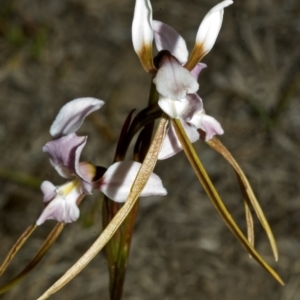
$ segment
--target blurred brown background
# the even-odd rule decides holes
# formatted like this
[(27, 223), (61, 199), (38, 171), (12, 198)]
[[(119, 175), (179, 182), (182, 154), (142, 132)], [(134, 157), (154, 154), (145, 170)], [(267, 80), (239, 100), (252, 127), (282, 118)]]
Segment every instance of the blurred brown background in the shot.
[[(287, 283), (285, 287), (280, 286), (250, 258), (223, 223), (207, 197), (182, 153), (166, 161), (160, 162), (156, 169), (169, 193), (165, 198), (142, 198), (138, 222), (134, 237), (123, 300), (181, 299), (264, 300), (300, 300), (300, 152), (300, 104), (299, 93), (300, 71), (300, 5), (298, 0), (236, 0), (234, 4), (225, 10), (223, 27), (214, 49), (204, 60), (209, 67), (201, 73), (199, 94), (203, 98), (206, 110), (222, 123), (226, 134), (220, 138), (242, 166), (249, 178), (272, 227), (278, 243), (280, 258), (278, 264), (274, 264), (268, 242), (260, 226), (256, 223), (256, 247), (267, 261), (271, 263)], [(89, 160), (98, 165), (108, 166), (111, 162), (122, 122), (132, 108), (142, 109), (147, 101), (150, 78), (143, 70), (132, 48), (131, 29), (134, 0), (0, 0), (0, 256), (2, 260), (10, 247), (28, 225), (34, 222), (43, 208), (41, 191), (31, 185), (16, 183), (13, 178), (7, 179), (7, 171), (18, 172), (57, 184), (64, 182), (50, 165), (47, 157), (40, 149), (50, 139), (49, 128), (60, 107), (69, 100), (84, 96), (94, 96), (106, 101), (106, 105), (87, 119), (78, 134), (89, 134), (89, 140), (83, 154), (83, 160)], [(74, 263), (101, 232), (101, 195), (95, 193), (94, 197), (87, 197), (81, 207), (81, 220), (67, 226), (61, 237), (39, 265), (23, 282), (0, 299), (35, 299)], [(218, 1), (184, 0), (152, 0), (154, 17), (175, 27), (186, 39), (190, 50), (203, 15)], [(201, 158), (224, 200), (241, 227), (245, 228), (243, 205), (235, 175), (223, 159), (200, 141), (196, 146)], [(108, 272), (104, 257), (101, 253), (82, 273), (51, 299), (108, 299)], [(34, 234), (1, 279), (1, 284), (16, 275), (31, 258), (55, 223), (49, 220)]]

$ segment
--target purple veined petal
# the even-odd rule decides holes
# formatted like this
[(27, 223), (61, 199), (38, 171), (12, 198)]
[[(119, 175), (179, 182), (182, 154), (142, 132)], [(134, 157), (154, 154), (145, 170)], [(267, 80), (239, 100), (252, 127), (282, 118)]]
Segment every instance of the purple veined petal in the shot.
[[(158, 157), (159, 160), (163, 160), (169, 158), (173, 156), (182, 150), (182, 147), (180, 142), (178, 138), (177, 137), (175, 130), (171, 124), (164, 140), (160, 151)], [(191, 126), (185, 122), (181, 119), (180, 120), (189, 138), (191, 143), (193, 143), (199, 140), (199, 134), (197, 130), (194, 126)]]
[(185, 40), (182, 37), (177, 31), (170, 26), (162, 22), (153, 19), (153, 25), (154, 36), (156, 47), (158, 51), (164, 50), (168, 50), (172, 55), (176, 57), (181, 64), (183, 64), (187, 61), (188, 57), (188, 51)]
[(191, 72), (191, 73), (194, 77), (197, 81), (199, 76), (199, 75), (202, 70), (207, 67), (207, 65), (203, 63), (198, 63), (193, 69)]
[(95, 176), (96, 174), (96, 167), (90, 163), (88, 162), (80, 162), (78, 166), (78, 171), (86, 181), (91, 182)]
[(70, 179), (72, 176), (76, 175), (82, 177), (78, 171), (79, 167), (79, 159), (82, 151), (87, 141), (87, 137), (80, 137), (73, 133), (59, 139), (48, 142), (43, 148), (43, 152), (47, 153), (50, 157), (50, 162), (56, 170), (62, 177)]
[[(102, 178), (99, 182), (99, 188), (106, 196), (115, 201), (120, 203), (125, 202), (129, 194), (132, 185), (140, 168), (141, 164), (137, 162), (122, 161), (124, 162), (118, 162), (110, 166)], [(161, 179), (156, 174), (152, 173), (147, 183), (140, 196), (141, 197), (149, 196), (154, 195), (166, 195), (167, 193), (166, 189), (163, 187)]]
[(169, 116), (172, 118), (180, 118), (184, 112), (185, 112), (189, 105), (189, 101), (185, 98), (182, 99), (177, 101), (178, 100), (172, 100), (174, 99), (160, 97), (158, 104), (163, 111)]
[(161, 59), (159, 69), (156, 76), (153, 81), (159, 94), (166, 98), (170, 98), (174, 100), (179, 100), (186, 97), (186, 94), (191, 93), (195, 93), (199, 87), (198, 83), (191, 73), (180, 64), (176, 58), (170, 55), (166, 55)]
[(132, 27), (132, 37), (133, 45), (134, 49), (138, 56), (142, 65), (147, 72), (151, 73), (155, 72), (155, 68), (153, 64), (152, 46), (153, 40), (152, 17), (152, 8), (150, 0), (136, 0), (133, 20)]
[(221, 135), (225, 132), (224, 131), (220, 123), (214, 118), (204, 113), (198, 112), (193, 117), (189, 122), (189, 123), (194, 125), (197, 128), (202, 130), (206, 133), (205, 140), (206, 141), (210, 140), (212, 138), (216, 135)]
[(62, 107), (52, 125), (50, 129), (50, 133), (52, 137), (56, 139), (69, 134), (77, 131), (83, 122), (86, 117), (91, 113), (99, 109), (104, 105), (104, 101), (94, 98), (88, 97), (86, 98), (79, 98), (71, 101), (67, 103)]
[(195, 93), (193, 94), (187, 94), (188, 106), (187, 108), (182, 115), (182, 119), (186, 121), (189, 121), (194, 115), (196, 113), (203, 110), (203, 104), (202, 100), (199, 96), (199, 95)]
[(43, 200), (44, 203), (46, 203), (52, 200), (56, 197), (56, 186), (55, 186), (49, 181), (43, 181), (40, 187), (44, 195)]
[(192, 70), (201, 59), (211, 50), (214, 45), (222, 25), (224, 10), (224, 8), (232, 4), (234, 2), (231, 0), (225, 0), (213, 7), (206, 15), (200, 25), (196, 36), (196, 40), (195, 45), (187, 62), (185, 66), (188, 70)]
[(77, 165), (76, 166), (76, 175), (82, 180), (81, 184), (83, 189), (86, 194), (91, 194), (92, 192), (93, 187), (92, 183), (91, 183), (96, 174), (96, 167), (90, 163), (86, 162), (81, 162)]
[[(79, 186), (72, 182), (68, 182), (68, 183), (64, 185), (57, 188), (57, 196), (51, 201), (49, 203), (44, 209), (42, 213), (36, 222), (38, 226), (42, 224), (47, 220), (53, 219), (59, 222), (70, 223), (76, 221), (79, 217), (80, 212), (77, 206), (77, 200), (82, 196), (82, 192)], [(64, 191), (67, 190), (67, 192)]]

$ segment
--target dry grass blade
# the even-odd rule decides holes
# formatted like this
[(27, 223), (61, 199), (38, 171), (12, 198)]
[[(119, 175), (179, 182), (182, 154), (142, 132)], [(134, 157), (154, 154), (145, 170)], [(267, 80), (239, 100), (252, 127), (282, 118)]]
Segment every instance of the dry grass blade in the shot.
[(256, 214), (266, 233), (270, 242), (271, 247), (274, 255), (275, 261), (278, 261), (278, 252), (276, 242), (273, 234), (269, 224), (251, 187), (249, 182), (244, 173), (227, 148), (222, 144), (220, 140), (215, 137), (206, 143), (222, 155), (229, 163), (234, 169), (238, 177), (241, 189), (243, 193), (244, 197), (246, 197), (252, 205)]
[(167, 126), (169, 121), (167, 117), (163, 116), (160, 120), (153, 141), (131, 188), (130, 193), (123, 207), (118, 212), (112, 220), (103, 231), (102, 233), (93, 244), (79, 260), (55, 283), (40, 297), (37, 299), (40, 300), (46, 299), (52, 294), (58, 291), (79, 273), (102, 249), (118, 229), (137, 201), (140, 194), (147, 182), (156, 164), (159, 151), (165, 136)]
[(225, 223), (245, 248), (258, 263), (269, 273), (281, 284), (285, 285), (280, 277), (268, 264), (259, 254), (248, 241), (231, 216), (217, 192), (212, 183), (192, 145), (180, 121), (176, 119), (172, 119), (172, 122), (185, 153), (193, 168), (199, 180), (207, 194), (211, 200), (213, 204), (223, 219)]
[(51, 232), (43, 243), (39, 250), (35, 256), (23, 270), (14, 278), (9, 282), (0, 288), (0, 294), (2, 294), (6, 292), (21, 281), (40, 261), (42, 259), (49, 249), (53, 244), (60, 234), (64, 227), (64, 223), (58, 223)]
[(247, 231), (247, 237), (250, 244), (254, 247), (255, 238), (254, 231), (254, 227), (252, 214), (249, 206), (246, 200), (244, 200), (245, 212), (246, 219)]
[(21, 248), (31, 235), (33, 233), (37, 226), (35, 224), (30, 226), (29, 226), (20, 237), (13, 246), (6, 257), (4, 261), (0, 267), (0, 275), (2, 275), (10, 263)]

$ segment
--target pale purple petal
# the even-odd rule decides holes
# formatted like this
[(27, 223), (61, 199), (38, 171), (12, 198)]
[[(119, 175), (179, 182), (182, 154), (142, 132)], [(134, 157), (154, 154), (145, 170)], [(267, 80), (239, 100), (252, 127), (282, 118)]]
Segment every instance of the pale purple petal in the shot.
[(172, 118), (177, 118), (181, 117), (184, 112), (185, 112), (189, 105), (189, 101), (185, 98), (182, 99), (177, 101), (178, 100), (172, 100), (174, 99), (160, 97), (158, 103), (158, 104), (163, 111), (169, 116)]
[(207, 67), (207, 65), (203, 63), (198, 63), (191, 72), (191, 73), (194, 77), (197, 81), (199, 76), (199, 75), (202, 70)]
[(64, 105), (59, 112), (50, 129), (50, 134), (56, 139), (62, 136), (64, 136), (77, 131), (83, 122), (86, 117), (91, 113), (99, 109), (104, 105), (104, 101), (94, 98), (89, 97), (85, 98), (79, 98), (71, 101)]
[(198, 112), (193, 117), (193, 118), (188, 122), (192, 124), (197, 128), (202, 130), (206, 133), (205, 140), (206, 142), (216, 135), (221, 135), (225, 132), (224, 131), (220, 123), (214, 118), (204, 113)]
[(160, 21), (154, 20), (152, 25), (153, 27), (156, 47), (158, 51), (164, 50), (168, 50), (172, 55), (176, 57), (181, 64), (183, 64), (187, 61), (188, 57), (188, 51), (185, 40), (182, 37), (177, 31), (170, 26)]
[(76, 173), (79, 178), (83, 180), (82, 181), (81, 183), (85, 193), (87, 194), (91, 194), (92, 192), (93, 187), (91, 182), (94, 178), (96, 174), (96, 167), (90, 163), (86, 162), (80, 162), (79, 165), (76, 165)]
[(65, 178), (70, 178), (74, 175), (80, 175), (78, 168), (79, 160), (82, 150), (86, 143), (87, 137), (80, 137), (73, 133), (59, 139), (48, 142), (43, 148), (43, 152), (47, 152), (50, 157), (50, 162), (60, 175)]
[(166, 98), (170, 98), (174, 100), (179, 100), (186, 97), (186, 94), (190, 93), (194, 93), (198, 90), (199, 84), (193, 76), (188, 70), (181, 66), (177, 59), (169, 55), (165, 55), (160, 61), (159, 65), (159, 69), (156, 76), (153, 81), (159, 94)]
[(151, 72), (154, 67), (153, 65), (152, 48), (153, 39), (152, 18), (152, 8), (150, 0), (136, 0), (133, 20), (132, 27), (132, 37), (133, 45), (134, 49), (138, 56), (144, 68), (147, 72)]
[[(120, 203), (125, 202), (129, 194), (132, 185), (141, 166), (141, 163), (135, 162), (123, 161), (125, 162), (118, 162), (110, 166), (102, 178), (99, 182), (99, 188), (106, 196), (115, 201)], [(161, 179), (156, 174), (152, 173), (147, 183), (140, 196), (141, 197), (149, 196), (154, 195), (166, 195), (167, 193), (166, 189), (163, 187)]]
[(196, 44), (201, 45), (203, 50), (203, 55), (207, 54), (212, 48), (215, 43), (221, 27), (223, 19), (224, 8), (232, 4), (234, 2), (230, 0), (226, 0), (218, 4), (211, 9), (206, 15), (201, 23), (197, 33), (196, 40)]
[(40, 187), (44, 195), (43, 198), (44, 203), (46, 203), (50, 201), (55, 198), (56, 194), (56, 186), (54, 186), (51, 182), (47, 181), (43, 181), (43, 182)]
[(182, 119), (186, 121), (189, 121), (193, 116), (196, 113), (203, 110), (203, 104), (202, 99), (197, 95), (199, 94), (193, 93), (195, 94), (191, 94), (187, 95), (188, 105), (187, 109), (186, 109), (182, 115)]
[[(47, 220), (53, 219), (59, 222), (70, 223), (76, 221), (79, 217), (80, 213), (76, 203), (77, 201), (82, 195), (81, 189), (76, 186), (70, 191), (66, 194), (64, 192), (65, 186), (58, 187), (57, 195), (45, 208), (40, 216), (36, 222), (38, 226), (42, 224)], [(71, 184), (70, 182), (66, 185)]]
[[(168, 158), (176, 154), (182, 150), (182, 146), (180, 142), (177, 137), (175, 130), (171, 124), (164, 140), (160, 151), (158, 157), (159, 160), (163, 160)], [(189, 125), (181, 119), (180, 120), (188, 136), (191, 143), (192, 143), (196, 142), (199, 138), (199, 134), (197, 130), (194, 126)]]

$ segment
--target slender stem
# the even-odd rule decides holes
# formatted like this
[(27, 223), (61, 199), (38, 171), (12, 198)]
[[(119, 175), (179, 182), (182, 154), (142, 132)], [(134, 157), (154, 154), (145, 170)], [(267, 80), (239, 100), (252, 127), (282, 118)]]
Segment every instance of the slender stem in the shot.
[(105, 246), (122, 224), (134, 206), (152, 173), (157, 161), (159, 152), (165, 136), (169, 122), (169, 118), (163, 114), (163, 115), (158, 124), (155, 134), (148, 152), (141, 166), (131, 187), (130, 192), (124, 204), (110, 223), (106, 226), (101, 234), (92, 245), (78, 261), (61, 277), (37, 300), (44, 300), (58, 291), (83, 270), (87, 265)]
[(179, 119), (172, 119), (172, 123), (186, 155), (194, 170), (201, 184), (215, 207), (221, 216), (225, 223), (245, 248), (258, 263), (282, 285), (284, 285), (284, 283), (280, 277), (267, 263), (259, 254), (248, 241), (235, 222), (228, 211), (219, 195), (211, 181), (207, 173), (194, 149)]
[(64, 227), (64, 223), (57, 223), (56, 225), (45, 240), (35, 256), (34, 257), (24, 269), (15, 277), (6, 284), (4, 286), (0, 287), (0, 294), (2, 294), (6, 292), (16, 285), (17, 284), (28, 275), (28, 274), (41, 260), (56, 240), (58, 238)]
[[(119, 161), (124, 160), (125, 157), (130, 144), (134, 136), (143, 128), (140, 134), (135, 147), (134, 160), (142, 162), (144, 159), (149, 149), (151, 143), (151, 139), (154, 127), (154, 123), (156, 119), (162, 116), (161, 110), (157, 107), (158, 95), (155, 86), (152, 81), (149, 95), (148, 106), (137, 115), (130, 124), (133, 111), (128, 117), (123, 126), (118, 144), (114, 161)], [(128, 261), (132, 235), (133, 232), (139, 205), (139, 199), (137, 201), (123, 223), (105, 247), (105, 251), (108, 262), (110, 277), (110, 300), (121, 300)], [(120, 209), (121, 209), (122, 205), (111, 200), (105, 197), (103, 204), (103, 227), (105, 228), (111, 221)]]
[(34, 224), (34, 225), (29, 226), (19, 238), (15, 244), (13, 246), (6, 257), (4, 261), (0, 267), (0, 275), (2, 275), (15, 256), (34, 231), (36, 229), (37, 225)]

